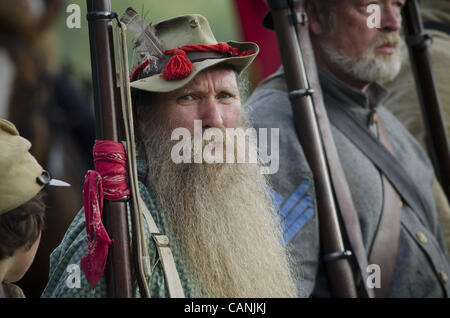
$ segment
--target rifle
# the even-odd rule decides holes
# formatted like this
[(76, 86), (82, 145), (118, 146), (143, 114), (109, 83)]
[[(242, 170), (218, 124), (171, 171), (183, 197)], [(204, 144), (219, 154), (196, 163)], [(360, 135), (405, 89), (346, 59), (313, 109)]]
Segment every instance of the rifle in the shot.
[[(110, 0), (87, 0), (89, 33), (91, 56), (92, 77), (94, 92), (94, 105), (96, 124), (96, 139), (101, 140), (111, 140), (117, 142), (121, 142), (120, 129), (117, 114), (119, 110), (116, 100), (116, 72), (114, 56), (114, 49), (112, 31), (112, 21), (117, 15), (110, 11)], [(126, 203), (105, 200), (104, 205), (103, 221), (108, 232), (114, 240), (110, 247), (106, 268), (107, 282), (109, 297), (126, 298), (133, 298), (133, 288), (131, 270), (130, 249)]]
[[(373, 298), (373, 290), (367, 289), (367, 256), (362, 240), (362, 236), (358, 218), (331, 133), (330, 125), (325, 109), (309, 33), (304, 0), (268, 0), (273, 23), (277, 36), (292, 108), (296, 132), (314, 176), (314, 180), (320, 232), (321, 250), (332, 293), (336, 297), (358, 297), (358, 292), (349, 258), (353, 253), (345, 249), (343, 237), (340, 226), (341, 215), (363, 282), (363, 295)], [(337, 204), (341, 213), (339, 216)]]
[(442, 114), (439, 97), (434, 78), (428, 48), (431, 36), (425, 33), (423, 23), (420, 14), (420, 8), (418, 0), (408, 0), (405, 5), (402, 11), (405, 36), (409, 50), (410, 60), (421, 105), (421, 110), (423, 115), (426, 132), (428, 150), (438, 178), (448, 198), (450, 199), (450, 154), (448, 138), (446, 130), (445, 121)]
[[(131, 272), (131, 262), (133, 265), (134, 273), (141, 297), (151, 298), (148, 282), (151, 275), (151, 266), (144, 225), (144, 215), (157, 249), (164, 273), (168, 292), (170, 297), (184, 297), (184, 293), (168, 243), (168, 238), (160, 233), (139, 193), (133, 116), (129, 76), (126, 31), (128, 25), (135, 29), (142, 28), (138, 15), (132, 8), (128, 8), (120, 20), (115, 12), (110, 12), (110, 0), (87, 0), (92, 71), (93, 80), (97, 139), (104, 140), (111, 140), (117, 143), (123, 141), (126, 154), (126, 168), (129, 194), (117, 201), (106, 201), (104, 206), (105, 210), (102, 216), (107, 231), (114, 240), (109, 253), (106, 268), (108, 291), (110, 297), (124, 297), (131, 298), (134, 294)], [(117, 38), (119, 70), (118, 77), (120, 90), (117, 89), (115, 70), (114, 49), (112, 35), (112, 18), (117, 20), (116, 32)], [(130, 208), (132, 239), (132, 253), (130, 253), (130, 242), (126, 201)]]

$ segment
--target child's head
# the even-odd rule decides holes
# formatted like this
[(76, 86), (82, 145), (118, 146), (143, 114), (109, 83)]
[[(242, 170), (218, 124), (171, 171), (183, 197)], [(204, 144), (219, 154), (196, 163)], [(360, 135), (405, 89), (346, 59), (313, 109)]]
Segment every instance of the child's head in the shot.
[(40, 238), (44, 225), (44, 221), (45, 205), (43, 199), (43, 192), (41, 191), (33, 198), (24, 204), (4, 214), (0, 215), (0, 263), (8, 263), (9, 270), (5, 274), (3, 278), (3, 282), (14, 282), (21, 279), (31, 265), (39, 245)]
[(37, 250), (44, 225), (44, 216), (45, 208), (42, 189), (49, 183), (65, 184), (59, 181), (54, 182), (49, 175), (29, 152), (31, 145), (29, 141), (22, 137), (12, 123), (0, 118), (0, 282), (15, 282), (23, 276), (31, 265)]

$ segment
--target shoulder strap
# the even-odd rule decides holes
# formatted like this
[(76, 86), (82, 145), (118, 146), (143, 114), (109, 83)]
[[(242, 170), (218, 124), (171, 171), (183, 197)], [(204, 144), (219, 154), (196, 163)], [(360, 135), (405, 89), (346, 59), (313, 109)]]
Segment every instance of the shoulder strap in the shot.
[[(330, 107), (326, 110), (329, 112), (332, 123), (343, 133), (382, 171), (397, 190), (406, 203), (420, 216), (417, 212), (426, 210), (422, 200), (421, 194), (414, 185), (408, 174), (403, 167), (393, 155), (373, 136), (369, 130), (352, 119), (350, 114), (341, 107)], [(427, 223), (421, 218), (421, 220), (425, 225)]]
[(429, 22), (425, 22), (424, 25), (425, 29), (429, 29), (443, 32), (449, 35), (450, 35), (450, 25), (448, 24), (441, 23), (432, 21), (427, 21)]
[[(379, 287), (374, 289), (375, 293), (379, 298), (387, 298), (395, 268), (398, 252), (400, 232), (401, 199), (397, 192), (385, 175), (382, 173), (383, 195), (383, 207), (373, 243), (369, 256), (370, 263), (379, 265), (381, 272), (381, 282)], [(387, 132), (381, 119), (377, 115), (376, 122), (378, 129), (380, 142), (392, 153), (393, 149), (392, 144), (389, 139)]]
[(168, 237), (160, 233), (158, 228), (141, 196), (139, 194), (138, 198), (140, 207), (140, 210), (143, 214), (146, 222), (151, 233), (153, 239), (157, 248), (158, 253), (162, 265), (167, 286), (169, 293), (170, 298), (185, 298), (184, 293), (178, 273), (176, 267), (172, 252), (169, 245), (169, 241)]

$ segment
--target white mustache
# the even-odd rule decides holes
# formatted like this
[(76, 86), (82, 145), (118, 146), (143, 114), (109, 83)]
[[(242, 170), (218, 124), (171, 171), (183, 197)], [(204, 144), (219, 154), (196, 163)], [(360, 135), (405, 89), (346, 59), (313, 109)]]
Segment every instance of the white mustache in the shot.
[(372, 46), (372, 48), (376, 48), (380, 46), (387, 45), (394, 45), (396, 49), (398, 49), (401, 43), (401, 39), (399, 35), (397, 34), (389, 34), (387, 35), (381, 35), (375, 42)]

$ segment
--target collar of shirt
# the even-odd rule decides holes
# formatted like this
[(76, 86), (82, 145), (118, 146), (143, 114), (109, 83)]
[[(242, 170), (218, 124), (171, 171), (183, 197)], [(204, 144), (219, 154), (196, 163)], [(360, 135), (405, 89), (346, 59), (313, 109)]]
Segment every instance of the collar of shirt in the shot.
[(370, 126), (371, 119), (379, 106), (381, 106), (389, 94), (388, 90), (376, 82), (369, 84), (365, 91), (362, 91), (352, 87), (341, 80), (320, 66), (318, 64), (318, 69), (319, 77), (324, 97), (326, 107), (336, 107), (338, 104), (345, 108), (354, 118), (362, 123), (366, 126)]
[(370, 110), (374, 109), (380, 106), (387, 97), (389, 93), (388, 90), (376, 82), (371, 82), (364, 92), (350, 86), (320, 66), (318, 64), (318, 72), (322, 88), (335, 99), (342, 102), (350, 107), (361, 107)]

